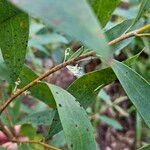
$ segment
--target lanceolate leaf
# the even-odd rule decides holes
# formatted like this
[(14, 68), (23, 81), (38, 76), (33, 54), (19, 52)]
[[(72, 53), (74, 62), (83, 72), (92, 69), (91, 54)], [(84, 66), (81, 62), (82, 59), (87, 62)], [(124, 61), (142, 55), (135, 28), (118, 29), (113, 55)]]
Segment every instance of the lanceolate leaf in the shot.
[(139, 57), (144, 50), (145, 48), (144, 49), (140, 51), (140, 52), (133, 56), (124, 61), (124, 65), (125, 63), (127, 66), (131, 66), (134, 62), (135, 64), (135, 62)]
[(88, 0), (91, 5), (93, 8), (102, 26), (104, 27), (109, 20), (113, 12), (118, 5), (120, 1), (121, 0), (104, 0), (106, 1), (102, 0)]
[(33, 126), (44, 125), (51, 125), (53, 119), (55, 114), (55, 110), (46, 110), (44, 111), (39, 112), (31, 114), (30, 114), (26, 117), (22, 119), (19, 123), (20, 124), (32, 124)]
[(133, 103), (149, 127), (150, 127), (150, 110), (149, 112), (150, 106), (149, 100), (150, 98), (150, 84), (143, 78), (137, 73), (130, 68), (124, 64), (120, 62), (116, 61), (115, 60), (112, 66), (112, 67), (114, 71), (117, 76), (123, 87), (130, 99)]
[[(4, 1), (0, 2), (0, 11), (3, 15), (4, 14), (6, 13), (7, 15), (6, 15), (2, 16), (0, 24), (0, 46), (3, 56), (4, 59), (9, 69), (11, 79), (14, 83), (18, 77), (22, 68), (25, 59), (26, 49), (28, 37), (29, 24), (28, 15), (24, 13), (20, 12), (10, 4), (5, 1), (3, 2)], [(8, 7), (8, 13), (6, 11)], [(10, 16), (8, 16), (9, 13)]]
[(102, 116), (99, 116), (100, 121), (105, 123), (110, 126), (114, 127), (115, 129), (122, 130), (123, 127), (121, 126), (119, 122), (117, 122), (114, 118), (110, 118), (104, 115), (100, 115)]
[(129, 29), (138, 22), (138, 20), (142, 17), (145, 12), (150, 10), (150, 0), (142, 0), (138, 13), (132, 24)]
[[(92, 72), (85, 75), (73, 82), (68, 89), (68, 93), (69, 91), (80, 103), (84, 108), (86, 108), (91, 104), (93, 103), (96, 98), (97, 95), (100, 89), (104, 86), (110, 83), (116, 79), (116, 77), (114, 73), (111, 68), (107, 68), (102, 70)], [(54, 118), (52, 125), (53, 128), (49, 130), (48, 137), (50, 137), (62, 130), (62, 128), (59, 120), (59, 116), (57, 114)]]
[(85, 108), (91, 104), (96, 97), (98, 92), (99, 92), (100, 88), (101, 88), (106, 85), (110, 83), (116, 79), (116, 77), (111, 68), (107, 68), (105, 69), (89, 73), (76, 80), (76, 81), (72, 83), (68, 89), (68, 90), (73, 96), (77, 98), (77, 99), (84, 108)]
[(53, 85), (49, 85), (49, 86), (54, 97), (56, 102), (59, 115), (63, 128), (67, 143), (70, 150), (96, 150), (96, 146), (93, 133), (92, 127), (89, 120), (85, 110), (81, 107), (79, 102), (76, 101), (75, 97), (74, 97), (66, 91), (62, 89), (59, 87)]
[[(132, 23), (133, 20), (126, 20), (122, 22), (113, 27), (105, 32), (109, 40), (110, 41), (118, 37), (124, 33)], [(117, 53), (129, 44), (133, 39), (133, 37), (131, 38), (129, 38), (118, 43), (117, 43), (112, 46), (115, 53), (117, 52)]]
[(60, 118), (57, 110), (56, 112), (51, 125), (48, 133), (46, 138), (48, 138), (48, 139), (58, 133), (63, 129), (62, 126), (61, 121), (60, 123)]
[(147, 146), (144, 146), (138, 149), (139, 150), (150, 150), (150, 145), (145, 145)]
[(30, 0), (9, 0), (12, 2), (17, 6), (21, 8), (30, 14), (41, 19), (47, 24), (51, 27), (55, 28), (59, 31), (63, 32), (75, 38), (76, 38), (94, 50), (99, 54), (106, 59), (109, 59), (111, 55), (111, 51), (110, 51), (106, 40), (104, 35), (101, 30), (97, 20), (86, 1), (87, 0), (64, 0), (66, 1), (60, 0)]
[(146, 11), (150, 10), (150, 1), (148, 0), (142, 0), (141, 5), (139, 9), (139, 11), (136, 18), (135, 19), (133, 25), (135, 24)]
[[(50, 90), (45, 82), (39, 82), (38, 84), (30, 88), (29, 90), (31, 93), (31, 95), (37, 98), (45, 103), (51, 107), (56, 107), (54, 99)], [(24, 66), (21, 72), (19, 77), (21, 82), (19, 86), (19, 88), (20, 88), (26, 85), (38, 77), (31, 69), (26, 66)]]

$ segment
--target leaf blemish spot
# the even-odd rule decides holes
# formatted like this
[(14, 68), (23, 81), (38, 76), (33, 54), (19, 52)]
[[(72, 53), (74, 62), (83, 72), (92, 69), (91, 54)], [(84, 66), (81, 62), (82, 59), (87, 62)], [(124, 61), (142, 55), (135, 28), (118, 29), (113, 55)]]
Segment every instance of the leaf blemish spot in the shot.
[(54, 123), (55, 122), (59, 121), (57, 119), (53, 119)]
[(73, 144), (69, 145), (72, 147), (70, 148), (73, 148)]
[(62, 107), (61, 103), (60, 105), (59, 103), (59, 107)]

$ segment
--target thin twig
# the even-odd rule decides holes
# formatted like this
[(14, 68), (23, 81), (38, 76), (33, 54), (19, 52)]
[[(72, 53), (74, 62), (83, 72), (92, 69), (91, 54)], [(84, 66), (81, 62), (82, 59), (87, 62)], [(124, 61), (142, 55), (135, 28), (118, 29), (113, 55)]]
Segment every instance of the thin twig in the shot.
[(35, 85), (40, 81), (48, 76), (53, 73), (67, 66), (68, 65), (74, 64), (76, 62), (83, 59), (88, 57), (93, 56), (94, 53), (92, 52), (93, 51), (89, 52), (78, 57), (67, 61), (63, 63), (56, 66), (49, 70), (41, 76), (37, 78), (22, 88), (17, 90), (15, 94), (14, 92), (11, 96), (4, 104), (1, 108), (0, 110), (0, 114), (2, 113), (13, 100), (14, 99), (30, 88)]
[(138, 34), (143, 33), (146, 32), (144, 31), (150, 30), (150, 24), (148, 24), (144, 26), (140, 28), (139, 28), (137, 33), (140, 33)]
[(0, 130), (6, 135), (9, 140), (11, 140), (13, 137), (13, 135), (9, 129), (5, 127), (1, 120), (0, 121)]
[(32, 140), (26, 141), (12, 140), (12, 142), (19, 143), (24, 143), (33, 144), (37, 144), (43, 146), (45, 148), (47, 148), (51, 150), (62, 150), (60, 149), (47, 144), (40, 141), (34, 141)]
[(9, 114), (8, 109), (9, 108), (5, 109), (5, 113), (9, 124), (8, 127), (13, 136), (17, 136), (16, 135), (13, 125), (12, 120)]
[(110, 44), (107, 45), (112, 45), (117, 43), (128, 38), (135, 36), (137, 36), (142, 33), (148, 30), (150, 30), (150, 24), (149, 24), (147, 25), (146, 25), (138, 29), (127, 33), (122, 35), (119, 37), (115, 39), (108, 43)]
[(137, 34), (136, 36), (139, 37), (150, 37), (150, 33), (145, 33), (141, 34)]
[[(94, 55), (95, 54), (92, 50), (91, 52), (87, 52), (87, 53), (82, 55), (78, 57), (67, 61), (63, 63), (56, 66), (49, 70), (41, 76), (32, 81), (28, 84), (22, 88), (18, 90), (14, 93), (12, 94), (10, 98), (6, 100), (6, 101), (2, 106), (0, 110), (0, 114), (2, 113), (13, 100), (27, 90), (38, 83), (38, 82), (42, 80), (46, 77), (55, 72), (67, 66), (68, 65), (74, 64), (76, 62), (83, 59)], [(137, 35), (138, 34), (140, 34), (147, 30), (150, 30), (150, 24), (148, 25), (146, 25), (143, 27), (134, 31), (132, 31), (122, 35), (119, 37), (109, 42), (108, 45), (113, 45), (121, 41), (126, 39)]]

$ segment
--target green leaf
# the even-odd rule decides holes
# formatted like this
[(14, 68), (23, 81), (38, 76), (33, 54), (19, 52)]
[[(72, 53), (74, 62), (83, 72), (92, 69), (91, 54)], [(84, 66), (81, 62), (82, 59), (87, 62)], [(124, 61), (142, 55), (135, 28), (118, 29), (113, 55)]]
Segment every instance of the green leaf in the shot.
[(113, 12), (118, 5), (120, 1), (121, 0), (104, 0), (106, 1), (102, 0), (88, 0), (91, 5), (93, 8), (102, 26), (104, 27), (109, 20)]
[(51, 43), (61, 43), (68, 44), (68, 40), (66, 38), (59, 34), (53, 33), (49, 34), (51, 33), (46, 33), (48, 34), (37, 35), (30, 40), (30, 41), (33, 40), (35, 40), (33, 41), (39, 44), (44, 45)]
[(109, 125), (110, 126), (114, 127), (115, 129), (122, 130), (122, 126), (119, 124), (121, 123), (119, 123), (115, 120), (106, 116), (102, 115), (98, 117), (100, 118), (99, 119), (103, 122)]
[(150, 113), (149, 111), (150, 107), (149, 99), (150, 97), (150, 84), (142, 77), (137, 73), (130, 68), (124, 64), (120, 62), (116, 61), (113, 62), (112, 67), (114, 71), (117, 76), (123, 87), (130, 99), (133, 103), (137, 109), (138, 112), (140, 113), (144, 120), (150, 128), (150, 117), (149, 119)]
[(135, 62), (139, 57), (144, 50), (145, 49), (141, 50), (140, 52), (133, 56), (124, 61), (124, 65), (125, 63), (128, 67), (129, 66)]
[(29, 137), (30, 139), (34, 139), (34, 138), (36, 135), (36, 129), (32, 127), (32, 126), (28, 124), (25, 124), (21, 126), (20, 135)]
[(150, 10), (150, 0), (142, 0), (138, 13), (132, 24), (129, 28), (128, 30), (137, 23), (139, 19), (143, 16), (145, 12)]
[[(45, 103), (51, 107), (54, 107), (52, 108), (56, 107), (55, 101), (50, 90), (45, 82), (39, 82), (39, 83), (29, 89), (29, 90), (31, 93), (31, 95), (37, 98)], [(21, 72), (19, 77), (21, 82), (19, 86), (19, 88), (23, 87), (38, 77), (39, 76), (35, 74), (31, 69), (26, 66), (24, 66)]]
[[(69, 91), (73, 96), (77, 98), (77, 101), (79, 101), (81, 105), (85, 108), (91, 104), (93, 101), (94, 103), (94, 98), (95, 100), (98, 92), (99, 92), (100, 88), (101, 86), (101, 88), (106, 85), (110, 83), (116, 79), (116, 77), (111, 68), (107, 68), (102, 70), (92, 72), (87, 74), (76, 80), (72, 83), (68, 89), (68, 93)], [(96, 92), (95, 90), (98, 88), (98, 89)]]
[[(7, 2), (2, 0), (0, 3), (0, 12), (3, 14), (0, 14), (0, 22), (1, 20), (0, 29), (0, 46), (3, 56), (4, 59), (8, 68), (9, 68), (10, 75), (12, 82), (16, 81), (19, 75), (25, 60), (26, 49), (27, 45), (28, 36), (29, 28), (29, 22), (28, 15), (24, 13), (20, 12), (10, 4)], [(8, 7), (8, 15), (6, 11)], [(7, 15), (4, 14), (6, 13)]]
[(18, 150), (33, 150), (30, 146), (29, 144), (20, 144), (18, 148)]
[(31, 124), (35, 127), (39, 125), (51, 125), (53, 119), (55, 114), (55, 110), (47, 110), (39, 112), (31, 114), (30, 114), (26, 117), (21, 120), (18, 124)]
[(59, 132), (63, 129), (62, 126), (62, 124), (61, 124), (58, 112), (57, 110), (56, 112), (51, 125), (50, 128), (49, 132), (48, 133), (47, 138), (49, 138), (53, 136)]
[(53, 137), (50, 143), (52, 145), (56, 147), (64, 147), (66, 144), (65, 137), (63, 131), (60, 132)]
[(139, 10), (139, 11), (133, 23), (133, 25), (136, 23), (145, 12), (150, 10), (150, 1), (148, 0), (142, 0)]
[(6, 0), (0, 0), (0, 23), (6, 22), (4, 21), (11, 19), (9, 18), (16, 16), (19, 12), (20, 14), (20, 10), (15, 8), (15, 7)]
[[(92, 103), (95, 101), (97, 94), (102, 87), (110, 83), (116, 79), (116, 77), (114, 73), (111, 68), (107, 68), (102, 70), (92, 72), (85, 75), (73, 82), (68, 89), (68, 92), (72, 94), (80, 103), (84, 108), (86, 108)], [(57, 114), (54, 118), (51, 128), (48, 134), (48, 137), (50, 137), (54, 135), (60, 131), (62, 130), (61, 123), (60, 125), (60, 120), (58, 115)], [(95, 90), (98, 88), (98, 89), (96, 92)]]
[(69, 57), (68, 59), (71, 59), (79, 57), (79, 56), (88, 51), (89, 50), (84, 47), (82, 47), (80, 48)]
[(59, 31), (63, 32), (75, 38), (76, 38), (82, 42), (90, 48), (94, 50), (105, 59), (109, 59), (112, 55), (104, 35), (97, 20), (89, 6), (85, 0), (75, 0), (77, 1), (71, 0), (64, 0), (66, 1), (58, 0), (31, 0), (9, 0), (12, 2), (17, 6), (27, 12), (31, 15), (38, 18), (42, 19), (45, 23), (51, 27), (55, 28)]
[[(113, 27), (105, 32), (109, 40), (110, 41), (122, 35), (128, 28), (132, 23), (133, 20), (126, 20), (122, 22)], [(112, 46), (115, 53), (118, 53), (130, 43), (131, 43), (132, 39), (133, 41), (133, 36), (132, 38), (129, 38), (120, 42), (115, 44)]]
[(145, 145), (147, 146), (144, 146), (138, 149), (139, 150), (150, 150), (150, 145)]
[(119, 16), (126, 19), (134, 19), (136, 17), (137, 13), (138, 12), (137, 7), (131, 7), (128, 9), (116, 8), (116, 9), (113, 13), (113, 15)]
[(10, 77), (10, 72), (9, 72), (7, 67), (6, 66), (5, 62), (0, 59), (0, 79), (5, 80), (9, 82), (11, 82)]
[(96, 150), (96, 145), (94, 139), (93, 130), (85, 110), (80, 106), (79, 102), (76, 101), (75, 97), (74, 97), (66, 91), (54, 85), (50, 85), (49, 83), (49, 86), (54, 97), (56, 102), (59, 115), (63, 127), (65, 138), (66, 136), (66, 141), (70, 150)]
[(103, 89), (99, 91), (101, 92), (98, 93), (98, 97), (103, 100), (106, 104), (111, 105), (112, 105), (112, 102), (110, 97)]

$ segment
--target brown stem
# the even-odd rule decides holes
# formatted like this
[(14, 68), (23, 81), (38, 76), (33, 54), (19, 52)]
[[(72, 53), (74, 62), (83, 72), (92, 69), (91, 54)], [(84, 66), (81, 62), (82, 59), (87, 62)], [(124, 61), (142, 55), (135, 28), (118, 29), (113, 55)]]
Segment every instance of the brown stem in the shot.
[(61, 150), (61, 149), (54, 147), (50, 145), (44, 143), (40, 141), (31, 141), (33, 140), (27, 141), (22, 141), (16, 140), (12, 140), (12, 142), (19, 143), (23, 143), (34, 144), (38, 144), (44, 147), (45, 148), (47, 148), (51, 150)]
[[(13, 100), (27, 90), (38, 83), (40, 81), (51, 74), (67, 66), (68, 65), (74, 64), (76, 62), (83, 59), (94, 55), (95, 54), (92, 50), (91, 52), (87, 52), (87, 53), (82, 55), (78, 57), (67, 61), (63, 63), (56, 66), (49, 70), (41, 76), (37, 78), (22, 88), (18, 90), (14, 93), (11, 96), (2, 106), (0, 110), (0, 114), (2, 113)], [(148, 25), (147, 25), (141, 28), (134, 31), (132, 31), (122, 35), (119, 37), (109, 42), (108, 45), (113, 45), (121, 41), (131, 37), (135, 36), (140, 33), (144, 33), (143, 32), (150, 29), (150, 24)], [(110, 61), (111, 63), (111, 60)]]
[(75, 62), (91, 56), (93, 56), (93, 52), (87, 52), (87, 53), (82, 55), (78, 57), (67, 61), (63, 63), (56, 66), (49, 70), (41, 76), (37, 78), (22, 88), (16, 91), (17, 92), (11, 95), (11, 96), (4, 104), (1, 108), (0, 110), (0, 114), (2, 113), (13, 100), (14, 99), (18, 96), (20, 95), (31, 87), (35, 85), (40, 81), (51, 74), (67, 66), (68, 65), (74, 64)]
[(9, 140), (12, 140), (13, 139), (13, 135), (9, 129), (5, 127), (1, 120), (0, 121), (0, 130), (6, 135)]
[(13, 125), (12, 120), (9, 114), (7, 109), (5, 109), (5, 113), (9, 124), (8, 127), (8, 128), (14, 137), (16, 136), (16, 135)]

